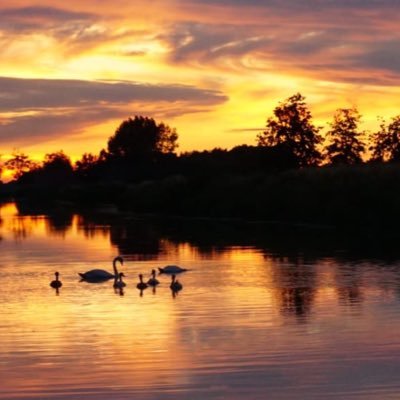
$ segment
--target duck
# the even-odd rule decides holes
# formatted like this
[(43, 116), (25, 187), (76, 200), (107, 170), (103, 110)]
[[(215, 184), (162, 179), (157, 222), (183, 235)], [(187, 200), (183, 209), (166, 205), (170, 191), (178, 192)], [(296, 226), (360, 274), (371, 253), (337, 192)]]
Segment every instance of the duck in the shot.
[(62, 282), (59, 279), (59, 274), (60, 276), (59, 272), (55, 272), (55, 277), (56, 279), (50, 282), (50, 286), (55, 289), (57, 289), (61, 287), (62, 286)]
[(176, 278), (176, 277), (174, 273), (171, 277), (171, 282), (170, 287), (173, 292), (176, 292), (182, 290), (183, 286)]
[(113, 268), (114, 272), (113, 274), (105, 270), (101, 269), (95, 269), (88, 271), (84, 273), (78, 273), (80, 277), (84, 280), (94, 282), (99, 282), (107, 280), (118, 277), (118, 272), (117, 268), (116, 263), (119, 262), (123, 265), (123, 261), (122, 257), (118, 256), (114, 258), (113, 263)]
[(179, 267), (180, 266), (173, 265), (169, 265), (167, 266), (162, 268), (160, 267), (158, 268), (160, 273), (168, 273), (175, 274), (187, 271), (187, 269)]
[(140, 282), (137, 284), (137, 288), (141, 290), (141, 291), (147, 288), (149, 286), (144, 282), (143, 281), (143, 276), (144, 275), (140, 274), (139, 275)]
[(123, 282), (122, 277), (126, 276), (121, 272), (117, 274), (119, 275), (115, 277), (115, 280), (113, 286), (115, 288), (120, 288), (120, 289), (126, 286), (126, 284), (127, 283)]
[(153, 269), (151, 273), (151, 278), (147, 281), (147, 285), (152, 286), (154, 287), (160, 283), (155, 277), (156, 273), (155, 269)]

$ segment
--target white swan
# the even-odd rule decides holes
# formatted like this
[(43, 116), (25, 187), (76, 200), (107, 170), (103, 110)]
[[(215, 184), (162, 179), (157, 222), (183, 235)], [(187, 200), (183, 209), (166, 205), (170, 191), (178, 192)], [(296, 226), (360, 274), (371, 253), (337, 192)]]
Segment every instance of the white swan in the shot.
[(175, 292), (180, 291), (183, 287), (183, 285), (177, 280), (175, 275), (173, 273), (170, 286), (171, 290)]
[(103, 281), (118, 277), (118, 272), (117, 268), (116, 263), (119, 262), (123, 265), (123, 261), (122, 257), (118, 256), (114, 258), (113, 262), (113, 266), (114, 274), (111, 273), (107, 271), (100, 269), (95, 269), (88, 271), (84, 273), (78, 273), (81, 277), (83, 280), (95, 282)]
[(53, 288), (57, 289), (61, 287), (62, 285), (62, 283), (59, 279), (59, 272), (55, 272), (55, 275), (56, 279), (52, 281), (51, 280), (50, 286)]
[(151, 273), (151, 277), (152, 276), (147, 282), (147, 283), (149, 286), (153, 286), (154, 287), (160, 283), (155, 277), (156, 273), (157, 272), (153, 269)]
[(158, 268), (160, 273), (166, 273), (175, 274), (187, 271), (187, 269), (179, 267), (180, 266), (172, 265), (168, 265), (168, 266), (161, 268), (160, 267)]
[(144, 275), (140, 274), (139, 275), (140, 282), (137, 284), (137, 288), (141, 290), (141, 291), (147, 288), (149, 286), (144, 282), (143, 281), (143, 276)]
[(115, 277), (115, 280), (113, 286), (115, 288), (120, 288), (120, 289), (126, 286), (126, 284), (127, 283), (123, 282), (122, 277), (125, 276), (122, 272), (118, 273), (118, 276)]

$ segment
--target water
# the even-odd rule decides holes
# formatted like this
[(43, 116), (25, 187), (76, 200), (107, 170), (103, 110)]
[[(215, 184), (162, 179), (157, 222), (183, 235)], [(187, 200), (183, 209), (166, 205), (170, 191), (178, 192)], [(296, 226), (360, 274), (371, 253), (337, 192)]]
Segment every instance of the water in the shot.
[[(400, 367), (400, 266), (394, 250), (388, 258), (372, 255), (370, 246), (358, 246), (357, 255), (343, 248), (343, 243), (334, 243), (327, 247), (317, 239), (310, 248), (299, 238), (289, 243), (262, 233), (263, 229), (226, 223), (177, 222), (172, 220), (161, 223), (111, 216), (94, 217), (69, 214), (41, 215), (19, 215), (13, 203), (0, 208), (0, 268), (2, 279), (0, 294), (0, 399), (7, 399), (296, 399), (400, 399), (399, 371)], [(149, 288), (141, 293), (136, 288), (139, 272), (149, 277), (151, 269), (169, 264), (177, 264), (191, 269), (179, 276), (184, 288), (175, 297), (169, 288), (170, 276), (157, 275), (161, 283), (154, 292)], [(78, 273), (94, 268), (103, 268), (112, 271), (112, 259), (119, 254), (123, 256), (126, 287), (122, 293), (113, 289), (111, 281), (100, 284), (80, 283)], [(58, 270), (63, 284), (58, 294), (48, 285)]]

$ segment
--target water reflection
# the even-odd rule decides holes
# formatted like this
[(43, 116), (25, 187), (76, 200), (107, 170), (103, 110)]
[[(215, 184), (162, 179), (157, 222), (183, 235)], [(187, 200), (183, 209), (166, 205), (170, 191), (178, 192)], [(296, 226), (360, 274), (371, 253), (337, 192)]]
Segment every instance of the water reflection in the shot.
[[(0, 251), (2, 322), (0, 329), (0, 372), (2, 379), (0, 398), (29, 399), (161, 399), (263, 399), (267, 394), (270, 399), (316, 398), (376, 399), (396, 397), (400, 390), (397, 373), (400, 363), (395, 355), (399, 349), (398, 332), (400, 328), (400, 255), (393, 250), (387, 261), (385, 253), (368, 258), (369, 251), (354, 251), (354, 246), (344, 247), (342, 241), (322, 245), (327, 238), (313, 241), (289, 232), (286, 242), (279, 233), (267, 231), (265, 225), (219, 222), (213, 227), (210, 221), (178, 222), (138, 219), (128, 216), (115, 217), (71, 214), (54, 221), (54, 215), (24, 215), (14, 207), (0, 209), (2, 221)], [(126, 287), (114, 287), (115, 279), (95, 285), (79, 281), (78, 272), (109, 267), (116, 254), (123, 255)], [(171, 289), (171, 275), (157, 274), (158, 287), (137, 288), (139, 274), (169, 264), (188, 266), (190, 270), (179, 277), (184, 287), (181, 292)], [(63, 284), (61, 297), (49, 287), (49, 271), (59, 271)], [(16, 225), (26, 234), (15, 236)]]
[(213, 221), (197, 219), (142, 218), (125, 215), (85, 213), (79, 215), (64, 209), (59, 209), (50, 213), (36, 208), (32, 209), (25, 204), (9, 204), (2, 207), (0, 215), (13, 213), (19, 217), (12, 220), (14, 236), (20, 240), (28, 237), (34, 230), (45, 229), (48, 236), (60, 236), (81, 234), (88, 239), (108, 240), (111, 246), (115, 247), (118, 253), (128, 255), (133, 259), (141, 261), (156, 259), (161, 254), (179, 254), (183, 245), (190, 243), (189, 250), (196, 253), (196, 257), (207, 257), (217, 255), (236, 246), (256, 248), (265, 253), (266, 257), (297, 257), (301, 254), (304, 263), (311, 264), (334, 254), (336, 259), (344, 261), (355, 261), (361, 257), (371, 259), (382, 259), (386, 262), (396, 262), (398, 257), (397, 244), (397, 236), (392, 233), (384, 235), (380, 232), (338, 232), (334, 230), (320, 227), (251, 223), (240, 221)]
[(339, 298), (340, 304), (344, 305), (351, 306), (361, 305), (364, 296), (362, 286), (363, 286), (362, 279), (362, 273), (357, 265), (339, 264), (336, 270), (337, 293)]
[(60, 290), (57, 286), (56, 288), (53, 288), (56, 295), (57, 296), (59, 296), (60, 292)]

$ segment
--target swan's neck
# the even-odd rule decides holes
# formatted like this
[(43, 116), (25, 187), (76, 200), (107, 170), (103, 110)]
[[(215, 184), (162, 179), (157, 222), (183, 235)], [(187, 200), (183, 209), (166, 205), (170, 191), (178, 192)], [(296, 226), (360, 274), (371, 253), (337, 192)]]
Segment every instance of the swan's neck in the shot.
[(114, 274), (117, 278), (118, 276), (118, 272), (116, 264), (116, 263), (115, 259), (113, 262), (113, 266)]

